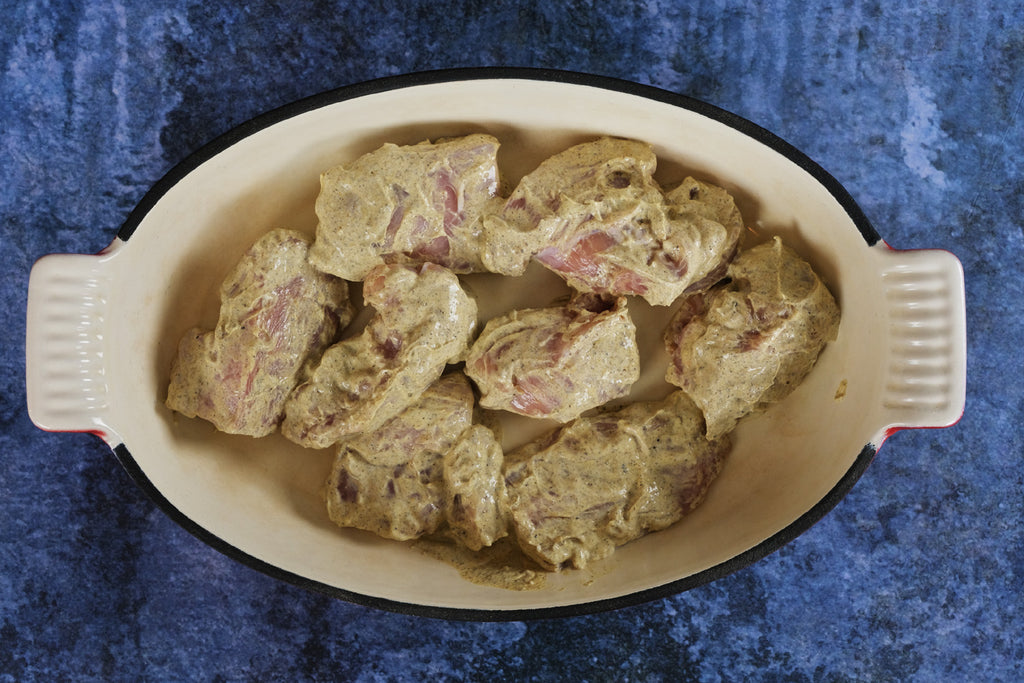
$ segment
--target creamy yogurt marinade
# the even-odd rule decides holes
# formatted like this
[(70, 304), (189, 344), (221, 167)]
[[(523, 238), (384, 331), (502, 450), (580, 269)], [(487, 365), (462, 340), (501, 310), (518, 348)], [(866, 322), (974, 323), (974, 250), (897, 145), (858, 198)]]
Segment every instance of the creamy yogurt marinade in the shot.
[(742, 417), (787, 397), (800, 384), (812, 368), (825, 344), (837, 337), (840, 315), (835, 299), (810, 265), (777, 238), (743, 252), (729, 265), (726, 281), (685, 301), (670, 322), (664, 338), (671, 359), (666, 374), (667, 381), (681, 388), (696, 402), (704, 414), (709, 439), (729, 433)]
[[(173, 368), (167, 406), (187, 416), (200, 416), (226, 431), (258, 437), (277, 430), (306, 448), (331, 448), (336, 458), (324, 491), (328, 516), (337, 524), (418, 546), (456, 565), (467, 579), (514, 589), (537, 588), (543, 572), (586, 567), (636, 538), (671, 525), (699, 505), (728, 459), (731, 432), (742, 417), (783, 399), (808, 375), (824, 346), (836, 336), (840, 315), (836, 301), (811, 266), (779, 239), (743, 251), (743, 219), (729, 193), (690, 176), (666, 192), (653, 177), (657, 161), (650, 144), (605, 137), (571, 147), (543, 161), (502, 198), (496, 137), (478, 134), (404, 146), (390, 144), (323, 173), (315, 241), (287, 232), (273, 232), (251, 248), (222, 287), (223, 307), (217, 331), (187, 333)], [(505, 277), (510, 288), (533, 262), (561, 277), (573, 293), (567, 301), (550, 298), (485, 319), (461, 275), (488, 272)], [(640, 374), (640, 357), (629, 303), (636, 298), (665, 313), (666, 387), (663, 399), (622, 405)], [(513, 413), (550, 425), (541, 435), (505, 454), (500, 415)], [(344, 329), (352, 317), (347, 286), (361, 282), (364, 302), (375, 313), (362, 331)]]

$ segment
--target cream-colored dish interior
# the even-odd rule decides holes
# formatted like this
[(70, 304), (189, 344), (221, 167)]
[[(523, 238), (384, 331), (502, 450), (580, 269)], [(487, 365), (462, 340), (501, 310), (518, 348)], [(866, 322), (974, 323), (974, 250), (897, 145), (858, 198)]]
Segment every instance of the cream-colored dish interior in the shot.
[[(100, 418), (112, 442), (122, 441), (153, 485), (183, 514), (219, 538), (258, 559), (305, 578), (362, 595), (427, 606), (490, 610), (548, 608), (624, 596), (693, 575), (737, 556), (787, 527), (824, 497), (847, 472), (866, 443), (879, 443), (891, 421), (882, 400), (886, 378), (886, 310), (878, 304), (885, 288), (878, 274), (884, 246), (869, 248), (841, 205), (803, 169), (777, 152), (715, 120), (669, 104), (594, 87), (522, 80), (480, 80), (402, 88), (317, 108), (261, 130), (206, 161), (170, 189), (146, 215), (131, 238), (100, 259), (110, 281), (105, 326), (107, 404)], [(749, 227), (748, 244), (777, 234), (812, 262), (839, 300), (843, 317), (838, 340), (827, 347), (808, 380), (782, 404), (742, 422), (725, 469), (702, 506), (676, 526), (628, 545), (592, 568), (549, 576), (542, 590), (518, 592), (468, 583), (451, 567), (404, 545), (334, 526), (328, 521), (319, 490), (330, 468), (331, 453), (301, 449), (278, 436), (258, 440), (220, 434), (205, 422), (178, 417), (163, 407), (169, 368), (179, 337), (189, 326), (215, 324), (220, 282), (251, 241), (272, 228), (289, 227), (313, 233), (320, 172), (388, 142), (405, 143), (473, 132), (490, 132), (502, 142), (499, 159), (506, 183), (512, 183), (553, 152), (600, 135), (630, 136), (653, 143), (659, 158), (658, 179), (669, 188), (687, 174), (721, 185), (733, 193)], [(551, 301), (553, 276), (540, 269), (531, 284), (485, 275), (467, 278), (486, 317), (510, 307), (543, 305)], [(665, 394), (661, 327), (669, 311), (632, 301), (645, 363), (634, 399)], [(511, 446), (541, 427), (522, 418), (508, 421), (504, 441)]]

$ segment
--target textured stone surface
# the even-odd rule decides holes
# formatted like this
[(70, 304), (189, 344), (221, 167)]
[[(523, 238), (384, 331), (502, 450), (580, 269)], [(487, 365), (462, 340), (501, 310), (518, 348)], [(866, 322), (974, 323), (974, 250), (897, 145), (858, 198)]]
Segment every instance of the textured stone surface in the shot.
[[(871, 2), (800, 3), (791, 0), (680, 2), (405, 2), (382, 9), (357, 1), (326, 10), (301, 3), (259, 4), (159, 0), (148, 3), (4, 2), (0, 39), (0, 283), (0, 561), (0, 680), (703, 680), (1015, 680), (1024, 664), (1024, 439), (1024, 372), (1018, 347), (1024, 332), (1024, 154), (1024, 8), (1019, 3)], [(845, 184), (887, 241), (897, 248), (946, 248), (960, 257), (966, 270), (969, 332), (968, 403), (963, 420), (952, 429), (902, 432), (891, 438), (851, 493), (825, 519), (780, 551), (725, 579), (671, 598), (594, 616), (522, 623), (452, 623), (374, 611), (283, 585), (217, 553), (179, 528), (142, 495), (99, 439), (86, 435), (44, 433), (32, 426), (25, 411), (24, 320), (28, 272), (35, 259), (47, 252), (95, 252), (103, 247), (152, 183), (199, 145), (262, 111), (327, 89), (386, 75), (436, 68), (480, 65), (544, 66), (615, 76), (687, 94), (748, 117), (802, 149)]]

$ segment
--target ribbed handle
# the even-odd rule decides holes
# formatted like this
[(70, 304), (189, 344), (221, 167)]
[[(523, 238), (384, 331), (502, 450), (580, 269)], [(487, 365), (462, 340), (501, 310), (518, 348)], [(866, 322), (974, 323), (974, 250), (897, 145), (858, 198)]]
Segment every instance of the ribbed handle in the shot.
[(40, 428), (53, 431), (84, 431), (96, 433), (112, 445), (120, 441), (107, 422), (110, 410), (110, 399), (107, 378), (110, 359), (107, 331), (110, 313), (109, 297), (112, 285), (110, 262), (113, 255), (109, 250), (98, 256), (61, 254), (43, 257), (33, 266), (29, 283), (26, 329), (26, 379), (28, 410), (32, 420)]
[(897, 251), (886, 249), (879, 252), (879, 265), (887, 317), (888, 351), (884, 389), (881, 398), (884, 417), (889, 427), (948, 427), (960, 419), (964, 408), (966, 389), (966, 321), (964, 275), (960, 261), (949, 252), (939, 250)]

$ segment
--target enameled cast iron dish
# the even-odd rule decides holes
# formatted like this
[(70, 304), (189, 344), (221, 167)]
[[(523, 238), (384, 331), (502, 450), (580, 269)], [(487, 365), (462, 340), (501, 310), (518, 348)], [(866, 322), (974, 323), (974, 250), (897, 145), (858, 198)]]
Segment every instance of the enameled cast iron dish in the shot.
[[(358, 603), (429, 616), (493, 620), (570, 615), (620, 607), (692, 588), (750, 564), (797, 536), (831, 509), (864, 471), (887, 436), (901, 427), (948, 427), (961, 416), (965, 395), (965, 322), (963, 272), (955, 256), (943, 251), (893, 251), (883, 242), (843, 187), (802, 153), (752, 123), (703, 103), (650, 87), (557, 71), (486, 69), (415, 74), (341, 88), (265, 114), (214, 141), (177, 166), (144, 197), (107, 249), (96, 255), (51, 255), (40, 260), (31, 272), (27, 326), (27, 385), (30, 416), (44, 430), (92, 432), (105, 440), (139, 485), (178, 523), (215, 548), (274, 577)], [(760, 237), (776, 233), (813, 263), (839, 300), (843, 317), (838, 339), (827, 347), (807, 381), (783, 403), (742, 423), (726, 466), (703, 505), (676, 526), (629, 544), (591, 569), (551, 575), (542, 590), (519, 592), (467, 583), (452, 568), (407, 546), (331, 525), (318, 492), (330, 467), (330, 451), (304, 451), (278, 436), (255, 440), (218, 434), (205, 422), (180, 418), (163, 407), (170, 362), (181, 334), (192, 325), (216, 323), (218, 285), (249, 243), (271, 228), (292, 227), (313, 233), (320, 172), (388, 142), (403, 144), (479, 131), (494, 134), (503, 143), (498, 159), (507, 180), (514, 181), (552, 153), (603, 134), (652, 142), (659, 159), (658, 178), (668, 186), (690, 173), (731, 190), (747, 222)], [(482, 308), (547, 304), (551, 295), (516, 286), (493, 295), (478, 291)], [(661, 330), (640, 312), (641, 349), (657, 358)], [(662, 367), (646, 366), (637, 395), (658, 390)]]

